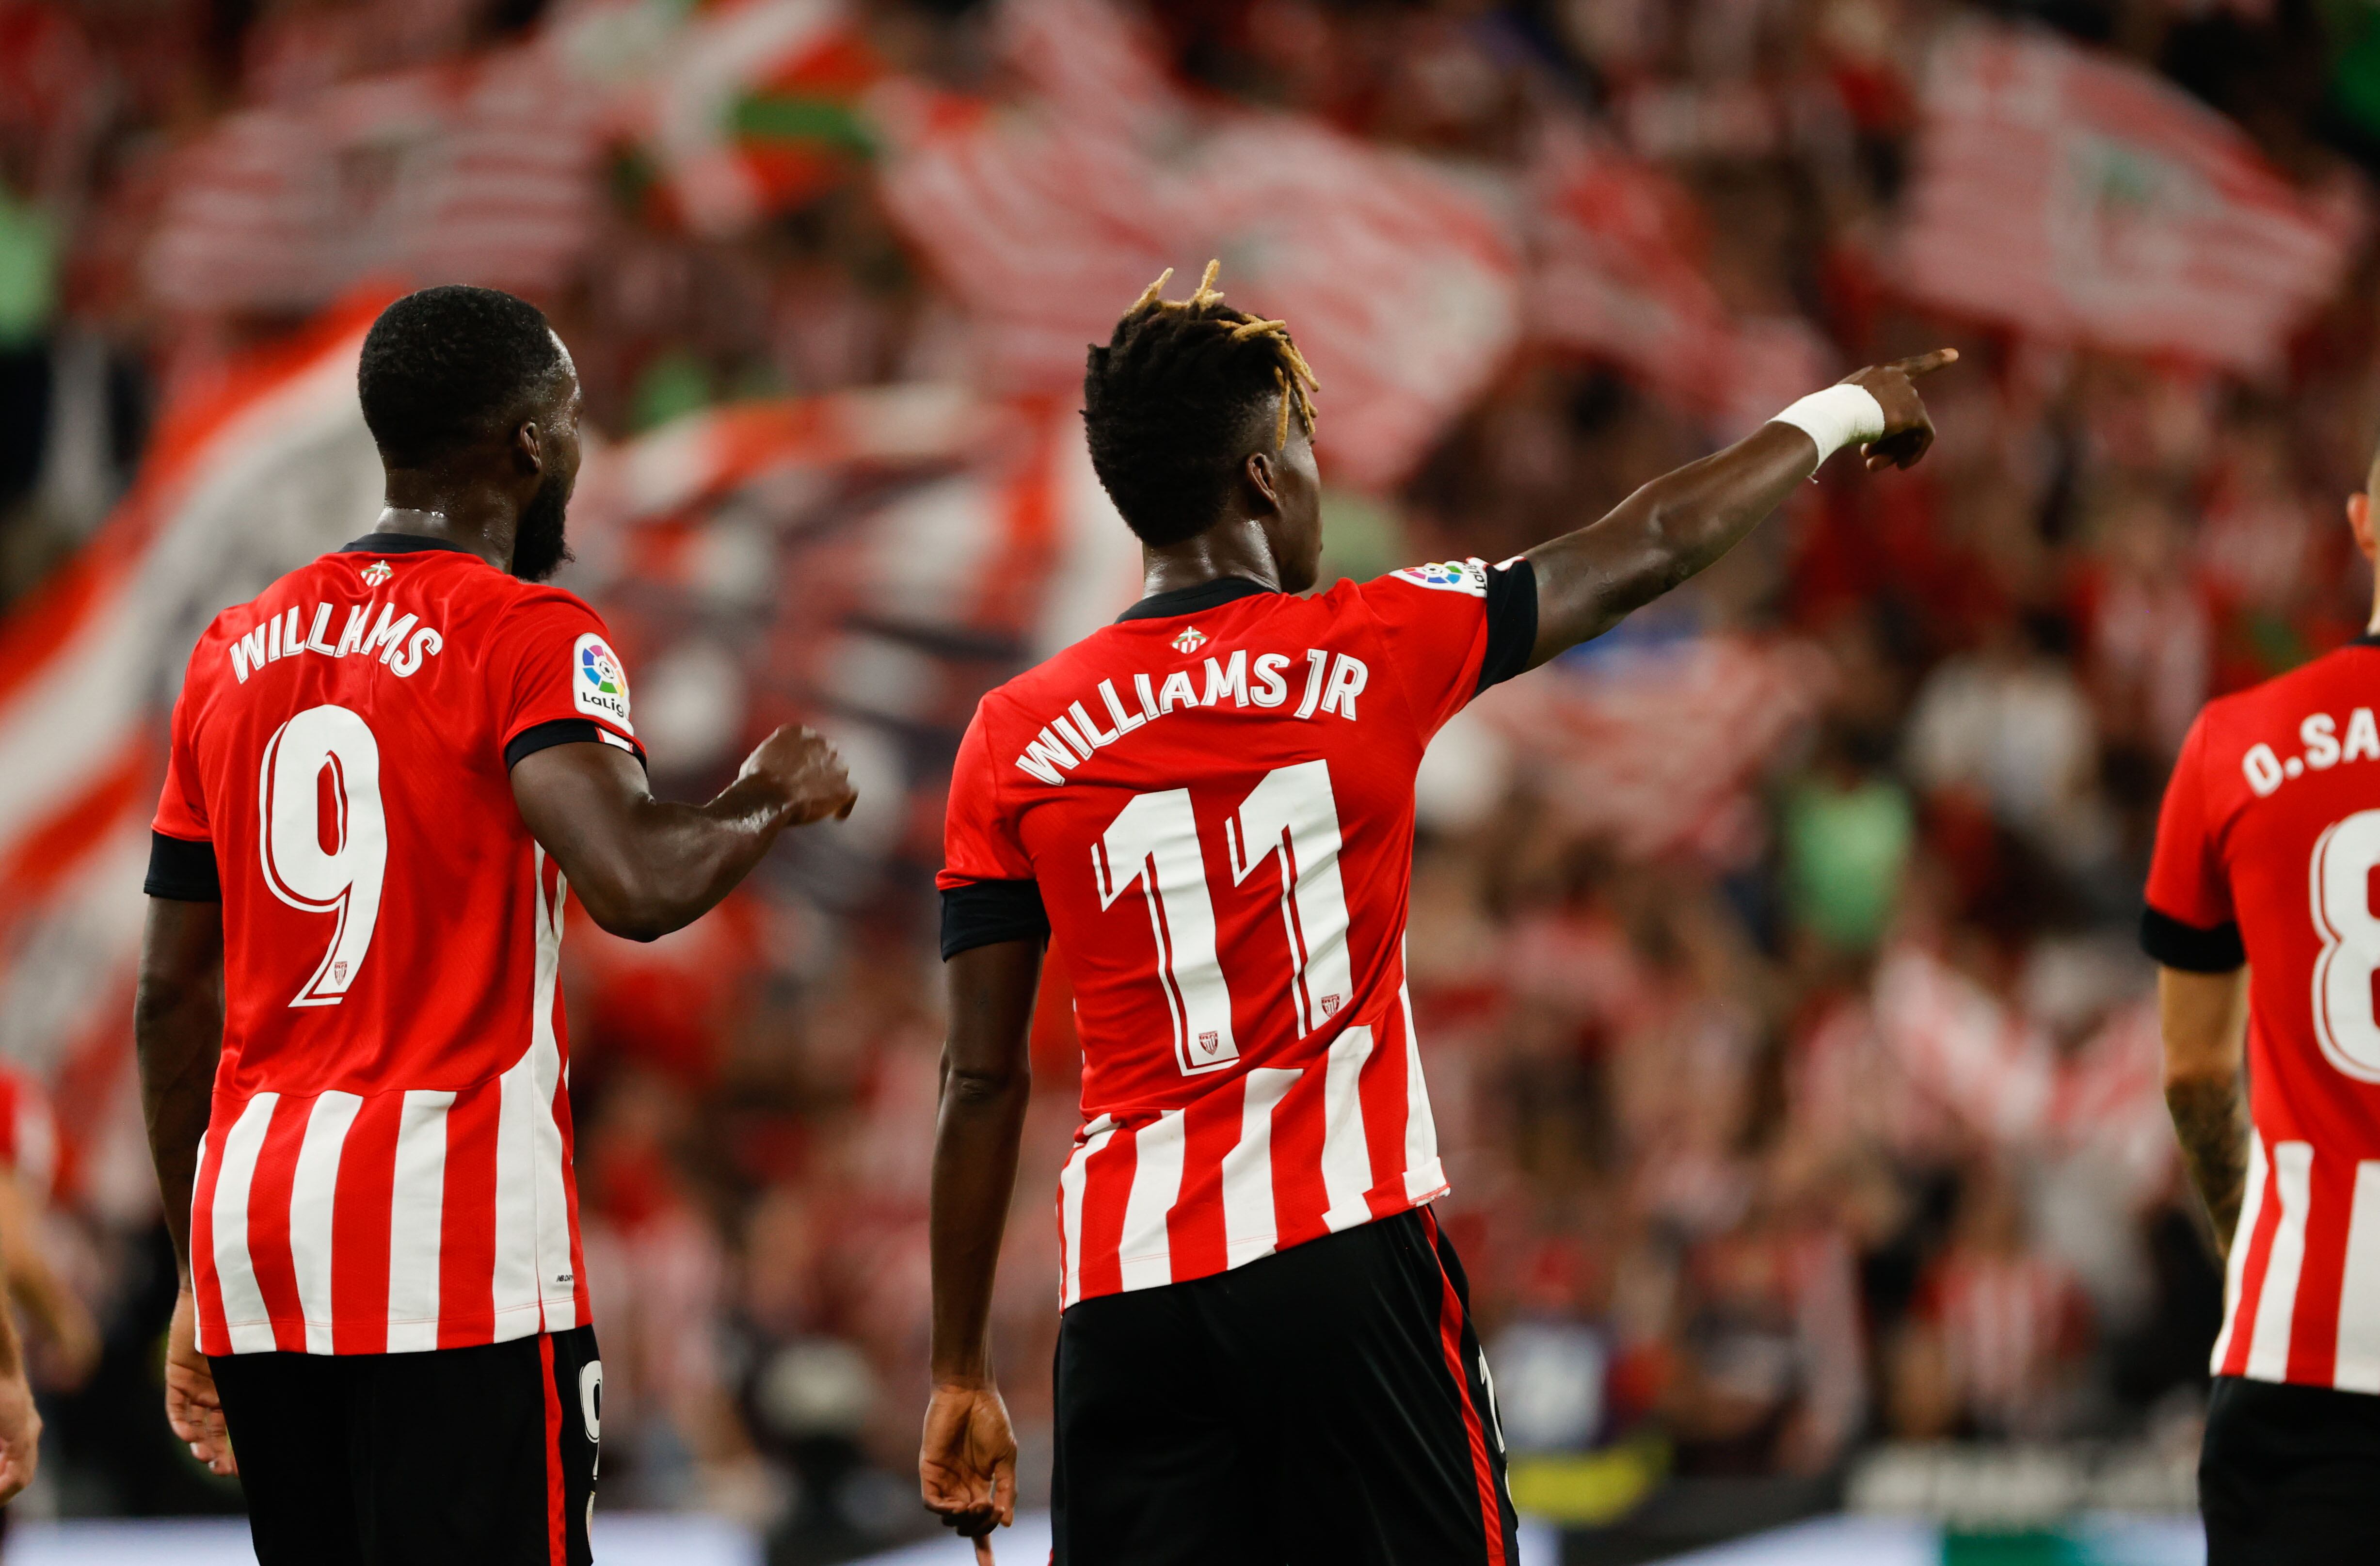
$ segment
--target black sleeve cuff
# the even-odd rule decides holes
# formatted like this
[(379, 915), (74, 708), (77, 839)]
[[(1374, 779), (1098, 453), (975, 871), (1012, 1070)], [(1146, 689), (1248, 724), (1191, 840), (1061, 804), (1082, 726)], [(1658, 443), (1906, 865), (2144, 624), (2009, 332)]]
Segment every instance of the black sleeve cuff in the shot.
[(2197, 928), (2162, 914), (2154, 907), (2143, 907), (2141, 927), (2141, 944), (2149, 956), (2166, 967), (2194, 973), (2217, 974), (2236, 971), (2247, 963), (2243, 945), (2237, 922), (2228, 922), (2210, 929)]
[(1038, 882), (1027, 880), (968, 881), (941, 892), (941, 950), (945, 962), (964, 951), (990, 944), (1024, 939), (1046, 943), (1050, 931)]
[(1488, 571), (1486, 604), (1488, 644), (1474, 695), (1525, 671), (1536, 639), (1538, 613), (1537, 587), (1533, 564), (1523, 557), (1508, 566)]
[(650, 768), (646, 754), (635, 742), (623, 739), (589, 719), (565, 719), (539, 723), (517, 734), (504, 747), (504, 761), (508, 771), (525, 758), (539, 751), (562, 745), (579, 743), (609, 744), (634, 756), (640, 765)]
[(144, 888), (148, 896), (191, 902), (221, 902), (221, 885), (212, 842), (183, 840), (152, 831), (152, 853)]

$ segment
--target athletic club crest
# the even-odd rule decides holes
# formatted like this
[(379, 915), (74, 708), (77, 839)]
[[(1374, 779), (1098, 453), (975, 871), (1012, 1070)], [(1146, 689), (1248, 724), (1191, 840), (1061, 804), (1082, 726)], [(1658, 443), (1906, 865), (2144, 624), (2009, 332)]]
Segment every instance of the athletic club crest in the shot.
[(1208, 638), (1194, 626), (1186, 627), (1170, 644), (1179, 652), (1185, 655), (1196, 652)]
[(363, 580), (369, 587), (377, 588), (390, 580), (394, 574), (392, 565), (384, 560), (379, 560), (362, 569), (360, 574)]

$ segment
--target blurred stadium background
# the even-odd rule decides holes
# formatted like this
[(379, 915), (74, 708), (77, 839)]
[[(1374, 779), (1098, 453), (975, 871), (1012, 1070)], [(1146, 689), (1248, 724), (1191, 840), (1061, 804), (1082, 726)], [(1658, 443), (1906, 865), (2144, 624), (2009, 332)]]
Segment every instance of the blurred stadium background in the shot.
[[(1440, 737), (1422, 781), (1413, 983), (1454, 1193), (1441, 1208), (1471, 1266), (1535, 1551), (1577, 1564), (1643, 1561), (1828, 1512), (1757, 1560), (2180, 1562), (2218, 1279), (2172, 1156), (2145, 966), (2130, 938), (2161, 783), (2195, 706), (2356, 635), (2372, 589), (2338, 518), (2380, 428), (2380, 267), (2369, 239), (2380, 139), (2380, 8), (2367, 0), (0, 0), (0, 1051), (30, 1087), (6, 1139), (21, 1180), (50, 1192), (45, 1246), (101, 1326), (102, 1351), (43, 1350), (50, 1436), (20, 1558), (97, 1561), (131, 1518), (236, 1511), (158, 1417), (157, 1354), (173, 1285), (135, 1104), (128, 1025), (145, 841), (175, 682), (205, 619), (371, 519), (378, 472), (351, 391), (361, 326), (407, 285), (480, 281), (537, 298), (576, 350), (601, 443), (578, 490), (571, 585), (601, 605), (630, 662), (658, 784), (704, 795), (769, 725), (799, 716), (838, 737), (864, 795), (848, 828), (806, 834), (717, 916), (649, 948), (572, 925), (569, 979), (588, 1246), (608, 1373), (604, 1507), (674, 1514), (673, 1550), (786, 1566), (863, 1558), (929, 1536), (912, 1479), (926, 1329), (925, 1182), (940, 1026), (931, 889), (947, 762), (977, 695), (1135, 597), (1135, 550), (1089, 474), (1074, 413), (1082, 350), (1159, 270), (1220, 256), (1234, 299), (1291, 321), (1320, 377), (1332, 575), (1524, 548), (1863, 362), (1953, 342), (1967, 360), (1930, 387), (1943, 440), (1923, 469), (1869, 483), (1831, 472), (1720, 569), (1548, 672), (1500, 689)], [(1036, 1026), (1037, 1099), (996, 1329), (1031, 1502), (1045, 1499), (1055, 1244), (1045, 1202), (1073, 1121), (1073, 1045), (1062, 983)]]

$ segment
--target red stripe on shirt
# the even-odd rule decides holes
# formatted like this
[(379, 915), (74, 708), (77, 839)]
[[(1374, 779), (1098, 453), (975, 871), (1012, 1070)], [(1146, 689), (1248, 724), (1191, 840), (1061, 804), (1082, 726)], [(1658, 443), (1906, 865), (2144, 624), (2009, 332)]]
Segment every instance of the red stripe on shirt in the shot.
[(438, 1342), (441, 1348), (469, 1346), (492, 1341), (495, 1325), (492, 1283), (495, 1262), (495, 1185), (501, 1083), (492, 1079), (457, 1093), (445, 1119), (447, 1139), (441, 1220)]
[(332, 1282), (334, 1354), (386, 1353), (394, 1164), (405, 1094), (393, 1092), (364, 1098), (343, 1146), (334, 1199), (334, 1249)]
[(548, 1543), (550, 1566), (568, 1566), (565, 1484), (562, 1446), (564, 1435), (562, 1406), (555, 1378), (553, 1341), (552, 1335), (540, 1333), (538, 1338), (545, 1414)]
[(304, 1353), (308, 1345), (290, 1243), (289, 1213), (298, 1156), (314, 1100), (285, 1096), (275, 1100), (253, 1171), (249, 1196), (247, 1245), (250, 1269), (265, 1308), (277, 1350)]
[[(196, 1309), (196, 1345), (202, 1354), (222, 1354), (231, 1352), (227, 1333), (223, 1327), (226, 1315), (221, 1291), (221, 1280), (215, 1258), (215, 1236), (212, 1214), (222, 1163), (222, 1136), (210, 1131), (196, 1176), (189, 1223), (189, 1247)], [(217, 1112), (213, 1123), (228, 1128), (233, 1119)]]
[[(1448, 1369), (1454, 1381), (1472, 1458), (1482, 1520), (1488, 1566), (1505, 1566), (1506, 1560), (1500, 1506), (1479, 1412), (1474, 1401), (1463, 1352), (1463, 1309), (1460, 1296), (1441, 1260), (1439, 1264), (1441, 1289), (1439, 1321), (1441, 1345)], [(1436, 1219), (1427, 1208), (1420, 1209), (1434, 1257), (1441, 1242)]]
[(2265, 1159), (2265, 1191), (2242, 1274), (2240, 1297), (2234, 1308), (2230, 1342), (2221, 1374), (2241, 1377), (2245, 1374), (2272, 1246), (2283, 1214), (2276, 1173), (2272, 1167), (2270, 1145), (2261, 1149)]
[(1135, 1134), (1127, 1132), (1111, 1136), (1106, 1145), (1085, 1159), (1079, 1284), (1082, 1297), (1114, 1293), (1122, 1288), (1121, 1254), (1123, 1222), (1137, 1161)]
[(1224, 1270), (1227, 1252), (1221, 1190), (1221, 1161), (1239, 1140), (1245, 1089), (1244, 1079), (1195, 1099), (1184, 1110), (1184, 1172), (1179, 1196), (1167, 1219), (1172, 1278), (1180, 1281)]
[(2311, 1160), (2303, 1255), (2297, 1292), (2287, 1375), (2290, 1382), (2330, 1387), (2335, 1379), (2338, 1322), (2345, 1280), (2346, 1235), (2351, 1211), (2354, 1167), (2344, 1160), (2323, 1157), (2318, 1150)]

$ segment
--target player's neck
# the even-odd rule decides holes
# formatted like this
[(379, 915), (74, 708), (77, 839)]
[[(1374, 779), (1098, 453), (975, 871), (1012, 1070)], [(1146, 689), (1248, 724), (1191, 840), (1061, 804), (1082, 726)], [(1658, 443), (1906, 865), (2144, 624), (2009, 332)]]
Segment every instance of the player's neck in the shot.
[(422, 505), (402, 505), (392, 501), (383, 506), (371, 531), (431, 538), (479, 556), (500, 570), (509, 569), (513, 551), (509, 528), (502, 540), (493, 537), (494, 528), (458, 520), (445, 508)]
[(1145, 597), (1196, 587), (1224, 577), (1243, 577), (1279, 592), (1282, 587), (1280, 567), (1263, 527), (1254, 518), (1238, 518), (1218, 524), (1187, 540), (1163, 546), (1143, 545)]

